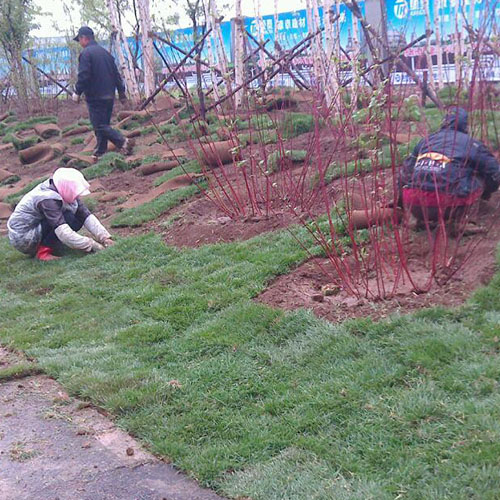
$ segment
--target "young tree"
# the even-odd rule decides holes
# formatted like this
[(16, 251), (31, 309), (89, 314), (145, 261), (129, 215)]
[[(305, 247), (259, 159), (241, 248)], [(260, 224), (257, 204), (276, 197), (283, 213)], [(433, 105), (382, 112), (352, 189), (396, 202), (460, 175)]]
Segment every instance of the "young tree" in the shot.
[(228, 71), (227, 62), (227, 56), (225, 52), (222, 34), (220, 26), (222, 17), (218, 15), (217, 9), (216, 0), (209, 0), (209, 8), (212, 26), (214, 31), (214, 41), (216, 49), (218, 68), (226, 83), (226, 90), (228, 94), (231, 90), (231, 79)]
[[(256, 0), (255, 8), (256, 12), (257, 25), (258, 31), (258, 39), (261, 44), (265, 43), (264, 42), (264, 24), (261, 12), (261, 0)], [(264, 51), (260, 49), (259, 54), (259, 65), (261, 70), (264, 70), (266, 67), (266, 57)], [(275, 27), (276, 25), (276, 16), (275, 18)]]
[[(472, 83), (473, 73), (473, 43), (469, 35), (469, 41), (467, 49), (467, 65), (468, 63), (467, 72), (467, 78), (469, 83)], [(473, 29), (474, 23), (475, 0), (470, 0), (469, 6), (468, 21), (468, 25)]]
[(441, 3), (440, 0), (434, 0), (434, 27), (436, 47), (437, 64), (438, 72), (438, 80), (437, 85), (439, 89), (442, 89), (444, 85), (443, 72), (443, 55), (441, 39), (441, 34), (440, 29), (441, 19), (439, 11)]
[(69, 53), (69, 63), (67, 67), (67, 80), (72, 84), (76, 83), (77, 77), (78, 60), (79, 50), (79, 44), (73, 40), (78, 28), (77, 24), (73, 18), (75, 11), (78, 12), (75, 8), (75, 2), (71, 2), (63, 5), (63, 10), (65, 17), (63, 26), (54, 20), (52, 24), (55, 31), (63, 34)]
[[(243, 21), (241, 4), (241, 0), (235, 0), (235, 15), (234, 26), (235, 30), (234, 37), (234, 60), (235, 78), (234, 78), (236, 87), (242, 85), (244, 80), (244, 42)], [(235, 94), (235, 107), (238, 108), (241, 104), (243, 95), (243, 91), (241, 90)]]
[(353, 77), (351, 99), (351, 104), (355, 109), (357, 106), (358, 95), (359, 93), (360, 79), (359, 75), (360, 71), (360, 57), (361, 53), (360, 46), (360, 39), (358, 26), (359, 20), (352, 15), (352, 40), (353, 48), (351, 56), (352, 62), (352, 67)]
[(208, 60), (210, 67), (210, 74), (212, 85), (214, 89), (214, 95), (218, 98), (219, 95), (217, 83), (218, 78), (215, 70), (216, 68), (216, 61), (215, 54), (216, 42), (214, 28), (214, 24), (215, 22), (210, 13), (210, 7), (209, 2), (204, 2), (204, 11), (206, 22), (206, 29), (211, 31), (211, 32), (207, 39), (208, 53)]
[(97, 39), (106, 39), (111, 30), (111, 24), (107, 6), (106, 0), (73, 0), (77, 7), (78, 7), (82, 25), (87, 25), (92, 26)]
[(323, 21), (325, 28), (325, 38), (326, 58), (329, 69), (331, 66), (331, 61), (333, 56), (334, 46), (334, 40), (333, 42), (334, 32), (333, 25), (331, 21), (331, 13), (333, 6), (333, 0), (323, 0)]
[(22, 112), (27, 112), (28, 108), (29, 86), (27, 75), (22, 59), (23, 51), (27, 46), (31, 30), (37, 26), (34, 22), (34, 17), (37, 12), (32, 0), (1, 0), (0, 5), (0, 45), (9, 65), (10, 69), (11, 80), (19, 98), (19, 104)]
[[(205, 13), (202, 1), (200, 0), (186, 0), (186, 12), (191, 21), (193, 29), (193, 44), (196, 45), (199, 41), (202, 35), (202, 31), (206, 29), (205, 22)], [(197, 85), (197, 94), (199, 99), (200, 113), (201, 119), (204, 120), (206, 112), (205, 104), (205, 100), (203, 92), (203, 87), (201, 63), (201, 55), (203, 48), (203, 44), (200, 44), (195, 53)]]
[[(435, 91), (435, 82), (433, 68), (431, 46), (431, 37), (427, 35), (426, 40), (426, 56), (428, 76), (429, 85), (432, 90)], [(431, 30), (430, 5), (430, 0), (424, 0), (425, 19), (426, 31), (429, 34)]]
[(139, 89), (136, 76), (135, 68), (129, 46), (121, 23), (119, 6), (115, 0), (107, 0), (112, 31), (112, 40), (117, 43), (115, 47), (119, 62), (120, 67), (122, 71), (129, 96), (131, 100), (135, 103), (139, 101), (140, 97)]
[(150, 12), (150, 4), (149, 0), (137, 0), (137, 4), (139, 15), (139, 22), (141, 34), (142, 50), (142, 57), (144, 76), (144, 92), (146, 98), (150, 96), (155, 89), (154, 53), (153, 48), (153, 41), (150, 35), (152, 27)]

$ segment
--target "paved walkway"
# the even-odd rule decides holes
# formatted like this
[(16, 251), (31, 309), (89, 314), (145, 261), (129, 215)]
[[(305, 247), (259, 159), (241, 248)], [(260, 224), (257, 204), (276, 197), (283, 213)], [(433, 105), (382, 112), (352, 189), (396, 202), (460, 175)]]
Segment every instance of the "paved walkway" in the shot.
[[(103, 499), (142, 500), (222, 500), (214, 492), (200, 488), (196, 483), (144, 450), (138, 443), (127, 434), (116, 428), (110, 420), (86, 404), (69, 397), (58, 383), (42, 374), (8, 381), (0, 382), (0, 499), (5, 500), (99, 500)], [(16, 365), (24, 360), (0, 347), (0, 369)]]

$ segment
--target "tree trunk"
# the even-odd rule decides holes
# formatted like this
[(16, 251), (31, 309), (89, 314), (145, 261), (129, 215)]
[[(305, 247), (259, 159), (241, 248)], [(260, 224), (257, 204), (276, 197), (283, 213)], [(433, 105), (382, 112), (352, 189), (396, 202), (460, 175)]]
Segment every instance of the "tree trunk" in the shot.
[(340, 75), (342, 59), (340, 47), (340, 35), (341, 31), (340, 16), (340, 4), (341, 4), (340, 0), (335, 0), (335, 15), (336, 19), (334, 25), (335, 30), (334, 31), (334, 48), (333, 46), (334, 53), (334, 57), (338, 65), (336, 77), (337, 79), (337, 83), (340, 88)]
[(144, 77), (144, 92), (146, 98), (150, 96), (155, 89), (155, 70), (153, 44), (153, 40), (149, 35), (151, 31), (151, 21), (149, 0), (137, 0), (137, 4), (139, 13), (139, 21), (141, 33), (142, 54)]
[(124, 33), (121, 25), (115, 0), (107, 0), (107, 3), (110, 14), (110, 20), (113, 32), (116, 42), (116, 50), (120, 67), (122, 71), (129, 96), (134, 103), (138, 103), (140, 99), (139, 89), (132, 60), (132, 56)]
[[(263, 19), (261, 13), (261, 0), (256, 0), (256, 16), (258, 31), (258, 39), (261, 44), (265, 43), (264, 42), (264, 26)], [(266, 57), (263, 50), (259, 50), (259, 66), (262, 71), (266, 68)], [(261, 89), (264, 91), (266, 89)]]
[(351, 105), (355, 110), (357, 107), (357, 103), (359, 91), (360, 79), (360, 44), (359, 40), (358, 19), (354, 16), (352, 16), (352, 36), (353, 48), (351, 56), (351, 63), (353, 75), (353, 80), (351, 86), (352, 90), (351, 95)]
[[(316, 40), (312, 40), (311, 49), (312, 56), (314, 81), (312, 82), (313, 86), (319, 89), (321, 85), (321, 57), (318, 53), (318, 48)], [(315, 32), (315, 23), (313, 13), (313, 8), (310, 0), (306, 0), (306, 13), (308, 29), (309, 36)]]
[[(235, 3), (236, 16), (234, 22), (235, 31), (234, 36), (234, 47), (235, 55), (234, 59), (235, 77), (235, 86), (238, 87), (243, 84), (244, 80), (244, 63), (243, 65), (244, 51), (243, 22), (241, 6), (241, 0), (236, 0)], [(239, 90), (235, 95), (235, 108), (238, 108), (241, 104), (243, 96), (243, 90)]]
[(454, 41), (455, 70), (455, 82), (456, 86), (461, 85), (462, 79), (462, 59), (461, 44), (459, 28), (459, 12), (458, 7), (453, 8), (455, 23), (455, 31), (453, 39)]
[(204, 2), (203, 6), (205, 15), (206, 25), (207, 30), (212, 30), (210, 34), (207, 39), (208, 51), (208, 60), (210, 67), (209, 71), (212, 85), (217, 100), (219, 99), (219, 95), (217, 83), (218, 79), (215, 70), (215, 46), (216, 42), (215, 37), (216, 35), (214, 31), (214, 21), (210, 13), (210, 2)]
[(28, 83), (25, 70), (22, 63), (22, 51), (16, 47), (12, 47), (10, 51), (11, 57), (10, 65), (11, 67), (12, 82), (16, 92), (19, 104), (19, 108), (22, 113), (27, 113), (29, 110), (29, 106)]
[(440, 26), (441, 18), (439, 14), (440, 0), (434, 0), (434, 20), (435, 18), (434, 26), (436, 45), (436, 50), (438, 73), (438, 81), (437, 85), (440, 90), (444, 87), (443, 68), (443, 54), (441, 41)]
[[(196, 66), (197, 88), (197, 93), (199, 101), (199, 113), (201, 118), (204, 122), (206, 114), (205, 97), (203, 91), (203, 84), (201, 64), (201, 54), (204, 44), (202, 43), (196, 50), (195, 54), (196, 54), (195, 60)], [(191, 19), (193, 24), (193, 44), (195, 45), (199, 42), (197, 20), (197, 15), (196, 11), (194, 11)]]
[[(428, 83), (433, 92), (435, 90), (435, 82), (434, 78), (432, 58), (431, 49), (431, 40), (430, 36), (426, 36), (426, 57), (428, 73)], [(430, 10), (429, 0), (424, 0), (425, 20), (426, 32), (430, 33), (431, 29)]]
[(209, 0), (210, 17), (214, 31), (214, 35), (215, 51), (216, 51), (218, 68), (225, 82), (226, 90), (227, 95), (231, 92), (231, 78), (230, 78), (227, 66), (227, 57), (225, 51), (220, 25), (220, 19), (217, 12), (216, 0)]
[(325, 52), (324, 61), (325, 65), (324, 69), (325, 75), (325, 94), (327, 107), (330, 107), (333, 102), (333, 100), (338, 88), (337, 77), (337, 68), (333, 61), (333, 53), (334, 47), (333, 40), (334, 32), (331, 20), (331, 11), (333, 3), (333, 0), (323, 0), (323, 21), (325, 28)]
[[(472, 81), (472, 76), (474, 63), (473, 62), (473, 49), (471, 36), (469, 34), (469, 42), (467, 50), (467, 79), (470, 84)], [(470, 0), (469, 10), (468, 23), (472, 30), (474, 25), (474, 20), (475, 0)]]

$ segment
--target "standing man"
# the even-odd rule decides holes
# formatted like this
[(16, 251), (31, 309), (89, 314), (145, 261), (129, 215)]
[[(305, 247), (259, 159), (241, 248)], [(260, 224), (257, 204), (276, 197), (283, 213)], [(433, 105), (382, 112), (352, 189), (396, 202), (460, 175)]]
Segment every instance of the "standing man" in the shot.
[(78, 102), (81, 95), (85, 94), (90, 118), (97, 140), (97, 146), (93, 156), (97, 158), (107, 153), (108, 140), (115, 144), (117, 148), (127, 154), (131, 154), (134, 146), (133, 141), (126, 138), (118, 131), (113, 129), (110, 125), (116, 90), (118, 90), (119, 98), (122, 104), (126, 102), (125, 88), (113, 57), (108, 51), (96, 43), (92, 29), (86, 26), (80, 28), (74, 40), (79, 42), (83, 50), (79, 57), (78, 79), (73, 96), (73, 101)]

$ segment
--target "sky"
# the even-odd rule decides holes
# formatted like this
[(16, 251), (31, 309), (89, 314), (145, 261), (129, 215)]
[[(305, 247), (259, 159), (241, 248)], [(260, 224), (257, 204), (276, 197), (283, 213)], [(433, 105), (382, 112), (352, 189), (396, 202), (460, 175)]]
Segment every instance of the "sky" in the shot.
[[(71, 27), (63, 10), (63, 5), (68, 0), (35, 0), (35, 4), (41, 9), (43, 15), (38, 17), (36, 21), (40, 25), (39, 29), (32, 31), (33, 37), (51, 37), (63, 34), (55, 30), (54, 24), (67, 29)], [(290, 11), (305, 8), (305, 0), (277, 0), (278, 6), (278, 11)], [(242, 5), (243, 15), (250, 16), (255, 16), (256, 10), (256, 2), (253, 0), (242, 0)], [(274, 14), (274, 0), (261, 0), (261, 15)], [(234, 8), (232, 4), (229, 8), (222, 12), (227, 20), (234, 16)], [(185, 18), (181, 18), (179, 27), (184, 27), (189, 26), (189, 21)], [(80, 24), (78, 13), (76, 11), (73, 22), (78, 25)], [(221, 5), (228, 3), (222, 0), (217, 3)], [(170, 3), (168, 0), (164, 0), (164, 5)]]

